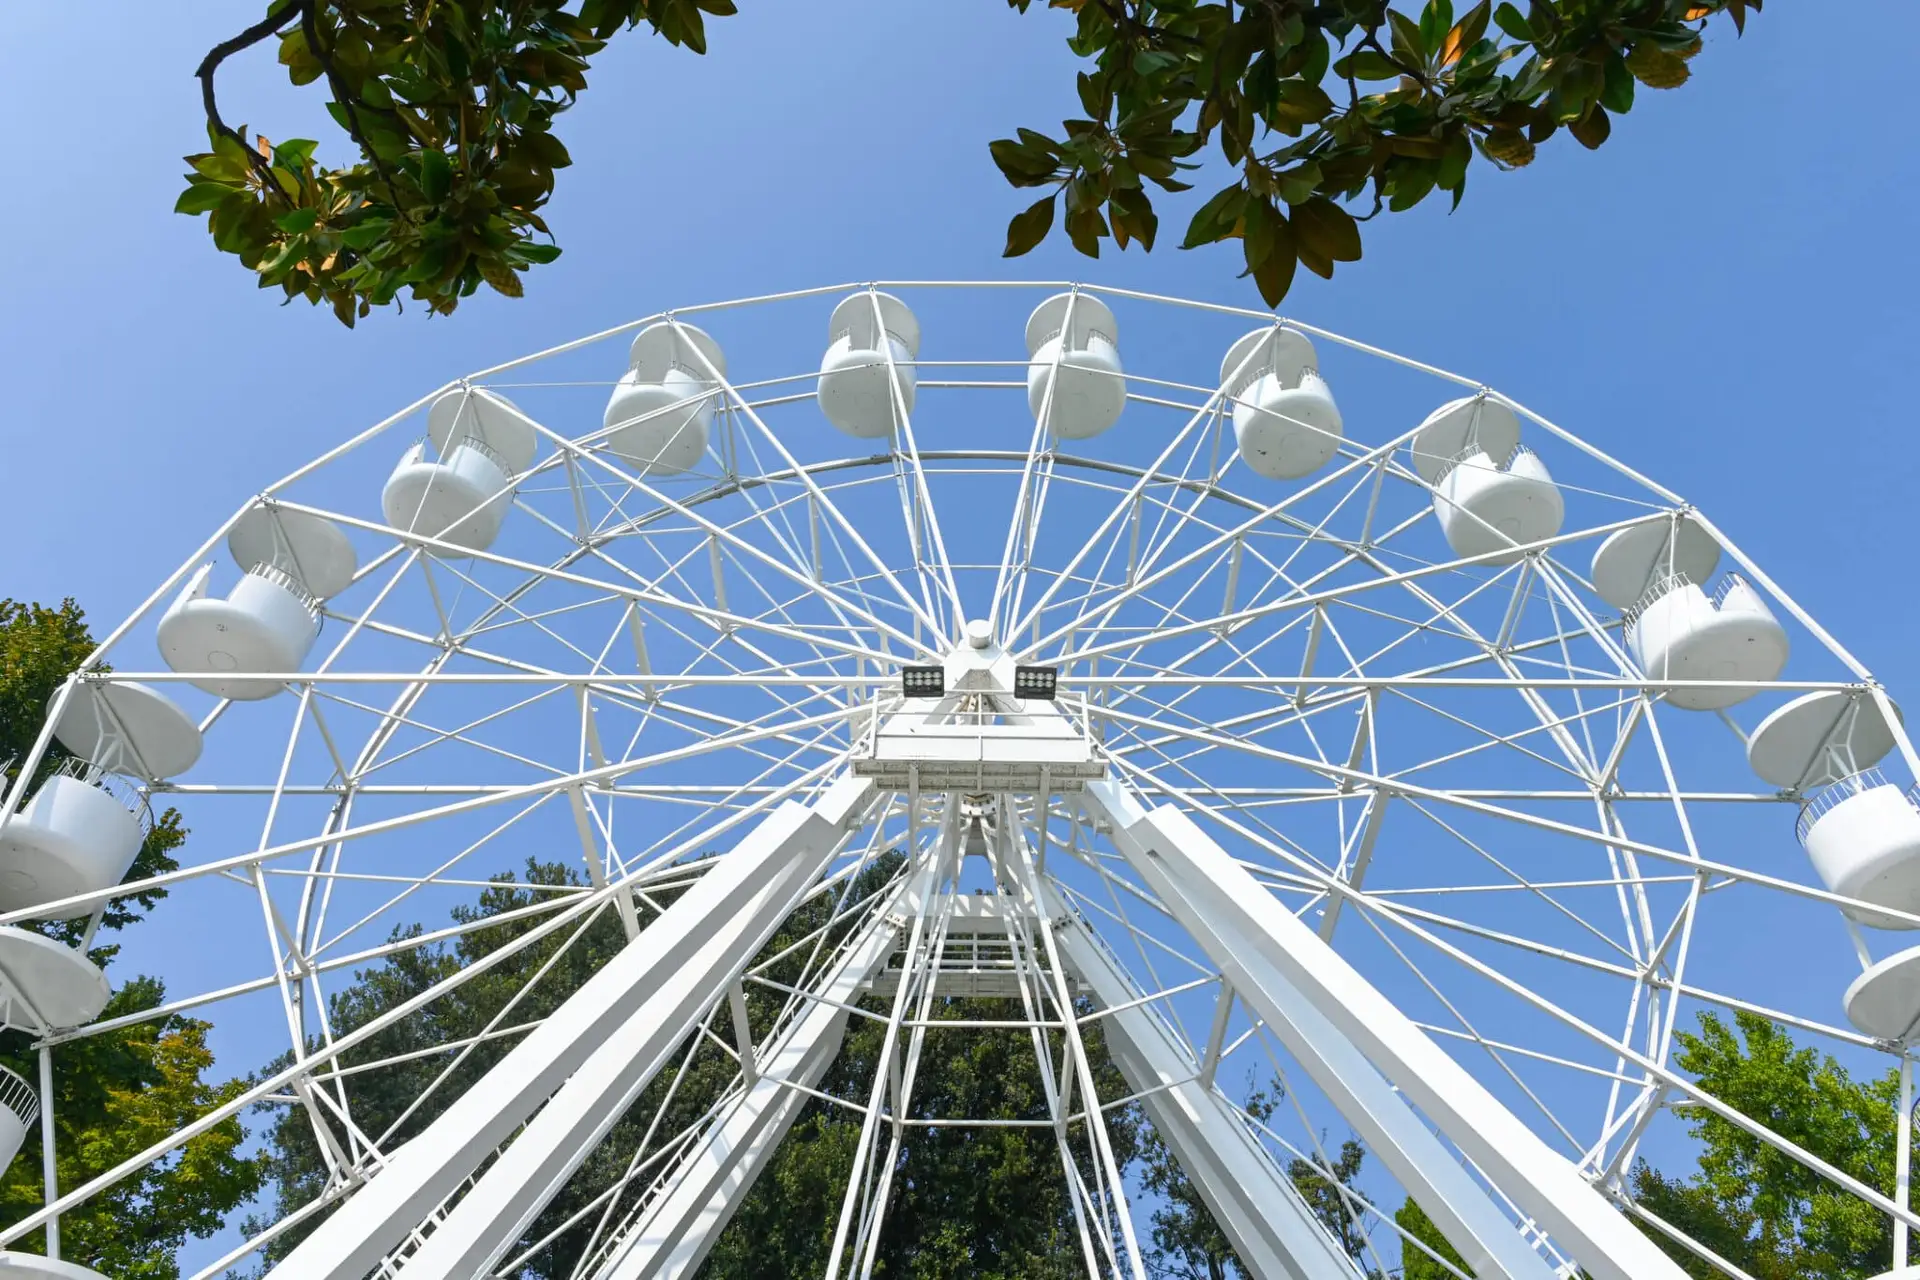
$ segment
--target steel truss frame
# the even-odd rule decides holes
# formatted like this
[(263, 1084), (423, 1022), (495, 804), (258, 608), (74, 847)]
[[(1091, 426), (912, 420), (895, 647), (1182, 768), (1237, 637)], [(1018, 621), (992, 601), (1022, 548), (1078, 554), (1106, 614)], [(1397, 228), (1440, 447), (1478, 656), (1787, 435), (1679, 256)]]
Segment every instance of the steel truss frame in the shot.
[[(306, 1117), (329, 1168), (326, 1189), (199, 1270), (201, 1280), (291, 1233), (308, 1232), (273, 1268), (282, 1275), (505, 1276), (565, 1231), (591, 1230), (579, 1280), (692, 1275), (806, 1106), (846, 1109), (863, 1127), (835, 1230), (830, 1277), (872, 1274), (898, 1169), (919, 1129), (994, 1122), (916, 1113), (917, 1072), (947, 993), (993, 989), (1018, 1012), (991, 1025), (1028, 1043), (1046, 1114), (1016, 1121), (1053, 1131), (1088, 1274), (1142, 1277), (1147, 1253), (1108, 1122), (1120, 1107), (1145, 1112), (1255, 1275), (1320, 1280), (1355, 1275), (1399, 1229), (1361, 1187), (1339, 1192), (1365, 1226), (1364, 1263), (1326, 1232), (1296, 1190), (1285, 1161), (1330, 1167), (1317, 1131), (1339, 1116), (1483, 1276), (1680, 1274), (1629, 1220), (1632, 1164), (1677, 1106), (1718, 1114), (1890, 1217), (1905, 1262), (1910, 1110), (1899, 1116), (1897, 1184), (1870, 1188), (1712, 1097), (1672, 1065), (1683, 1008), (1755, 1012), (1853, 1053), (1907, 1053), (1802, 1010), (1775, 1008), (1689, 962), (1721, 904), (1756, 894), (1827, 920), (1846, 899), (1716, 850), (1713, 815), (1800, 799), (1694, 771), (1699, 731), (1662, 698), (1715, 682), (1648, 679), (1573, 558), (1609, 532), (1686, 515), (1819, 649), (1821, 671), (1769, 686), (1779, 694), (1836, 690), (1889, 718), (1907, 770), (1920, 763), (1880, 684), (1702, 514), (1586, 441), (1473, 381), (1298, 323), (1328, 348), (1505, 403), (1584, 471), (1563, 486), (1593, 509), (1510, 564), (1432, 551), (1431, 487), (1402, 461), (1411, 431), (1371, 432), (1298, 487), (1257, 489), (1236, 464), (1221, 387), (1129, 373), (1128, 404), (1170, 425), (1139, 458), (1056, 440), (1047, 401), (1021, 447), (949, 448), (891, 368), (896, 434), (867, 453), (811, 457), (781, 416), (811, 399), (810, 374), (732, 381), (705, 366), (719, 399), (710, 469), (680, 483), (642, 475), (605, 452), (603, 430), (574, 435), (528, 415), (546, 455), (514, 483), (521, 540), (478, 552), (344, 510), (320, 482), (433, 400), (426, 396), (266, 491), (270, 508), (326, 517), (375, 552), (337, 601), (309, 669), (288, 672), (269, 776), (239, 766), (150, 788), (154, 800), (248, 811), (261, 825), (175, 871), (53, 905), (81, 916), (135, 892), (245, 892), (269, 943), (271, 963), (148, 1011), (82, 1027), (36, 1026), (45, 1091), (62, 1045), (169, 1015), (276, 1006), (293, 1061), (113, 1170), (63, 1192), (47, 1166), (47, 1207), (0, 1233), (8, 1243), (43, 1227), (57, 1255), (59, 1216), (255, 1104), (280, 1104)], [(1010, 656), (1058, 663), (1075, 722), (1109, 772), (1083, 793), (997, 792), (990, 846), (973, 849), (957, 792), (881, 796), (846, 772), (866, 726), (905, 710), (887, 691), (902, 660), (940, 661), (959, 644), (972, 600)], [(554, 948), (480, 1034), (420, 1051), (437, 1068), (406, 1115), (364, 1127), (358, 1082), (402, 1061), (355, 1056), (469, 983)], [(529, 1246), (534, 1224), (609, 1130), (698, 1051), (728, 1053), (738, 1074), (683, 1132), (663, 1131), (664, 1104), (621, 1179)], [(507, 914), (379, 941), (421, 903), (488, 886), (488, 858), (546, 825), (578, 844), (587, 882), (533, 885)], [(526, 931), (418, 995), (354, 1027), (333, 1027), (329, 999), (354, 972), (424, 948), (458, 947), (503, 922)], [(526, 381), (644, 323), (707, 323), (737, 306), (807, 305), (860, 284), (664, 313), (449, 383), (560, 395), (567, 380)], [(107, 640), (53, 700), (49, 726), (81, 685), (135, 679), (185, 695), (187, 678), (126, 656), (130, 638), (225, 535), (230, 519)], [(571, 947), (611, 919), (628, 945), (544, 1016), (518, 1012)], [(1024, 360), (916, 361), (920, 395), (994, 395), (1023, 384)], [(821, 1087), (852, 1024), (881, 1029), (880, 1062), (864, 1095)], [(780, 978), (761, 950), (797, 906), (823, 904), (833, 922), (804, 942), (801, 977)], [(960, 493), (989, 484), (1012, 495), (1007, 532), (979, 556)], [(1265, 1060), (1296, 1116), (1256, 1114), (1225, 1074)], [(1245, 325), (1271, 316), (1119, 290), (1088, 290), (1118, 303)], [(1082, 1036), (1097, 1022), (1131, 1094), (1102, 1098)], [(1454, 871), (1424, 882), (1395, 861), (1410, 840), (1448, 849)], [(1611, 1024), (1541, 974), (1612, 983)], [(855, 903), (847, 891), (883, 853), (906, 866), (880, 897)], [(388, 871), (367, 855), (436, 838), (434, 858)], [(1597, 1116), (1567, 1119), (1564, 1079), (1604, 1091)], [(991, 868), (990, 908), (959, 891), (971, 856)], [(460, 1064), (499, 1053), (480, 1084), (447, 1099)], [(1743, 1273), (1667, 1223), (1651, 1226), (1731, 1277)], [(200, 719), (215, 738), (244, 713), (217, 702)], [(1543, 873), (1528, 844), (1564, 852), (1567, 868)], [(749, 1016), (747, 993), (778, 999), (774, 1021)], [(436, 1117), (410, 1142), (394, 1139), (416, 1110)], [(3, 827), (27, 798), (24, 780), (0, 804)], [(1496, 1016), (1467, 980), (1518, 1010)]]

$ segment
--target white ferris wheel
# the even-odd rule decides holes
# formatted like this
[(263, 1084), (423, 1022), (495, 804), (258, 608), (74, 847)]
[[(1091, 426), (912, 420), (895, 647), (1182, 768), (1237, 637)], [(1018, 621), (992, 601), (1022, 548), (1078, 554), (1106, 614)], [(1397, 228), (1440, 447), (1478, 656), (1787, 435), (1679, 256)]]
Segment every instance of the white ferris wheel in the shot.
[[(1732, 1277), (1743, 1273), (1627, 1195), (1635, 1158), (1677, 1147), (1687, 1114), (1718, 1113), (1895, 1221), (1895, 1266), (1906, 1264), (1909, 1104), (1898, 1112), (1898, 1185), (1867, 1186), (1729, 1107), (1673, 1065), (1674, 1039), (1701, 1010), (1758, 1012), (1835, 1052), (1888, 1055), (1911, 1099), (1905, 1044), (1920, 1018), (1920, 869), (1919, 760), (1882, 686), (1699, 510), (1560, 426), (1473, 380), (1269, 314), (1089, 286), (905, 284), (841, 286), (664, 312), (442, 386), (273, 486), (218, 528), (60, 691), (0, 816), (0, 971), (6, 1023), (37, 1037), (42, 1079), (0, 1081), (0, 1158), (16, 1152), (68, 1044), (106, 1030), (104, 974), (26, 924), (92, 919), (118, 896), (166, 887), (155, 913), (207, 938), (161, 1009), (278, 1039), (279, 1065), (167, 1141), (82, 1186), (48, 1185), (48, 1205), (0, 1236), (11, 1248), (209, 1127), (267, 1102), (306, 1113), (326, 1167), (312, 1200), (227, 1235), (200, 1280), (270, 1253), (275, 1280), (512, 1276), (542, 1244), (529, 1230), (590, 1159), (622, 1170), (555, 1230), (587, 1231), (580, 1280), (693, 1275), (805, 1107), (839, 1108), (860, 1121), (826, 1275), (871, 1275), (904, 1151), (928, 1128), (1033, 1124), (1056, 1137), (1087, 1274), (1142, 1278), (1143, 1206), (1115, 1159), (1105, 1117), (1139, 1107), (1256, 1276), (1346, 1280), (1409, 1250), (1391, 1210), (1412, 1195), (1480, 1277), (1679, 1277), (1654, 1235)], [(484, 926), (444, 911), (535, 853), (582, 869), (517, 906), (522, 932), (356, 1027), (333, 1026), (328, 998), (361, 972)], [(939, 1112), (914, 1084), (949, 997), (1001, 1000), (990, 1026), (1028, 1046), (1044, 1102), (1028, 1120)], [(575, 992), (451, 1042), (433, 1012), (519, 947), (565, 948), (609, 920), (625, 941)], [(1320, 1224), (1285, 1171), (1346, 1130), (1364, 1145), (1377, 1181), (1345, 1191), (1365, 1239), (1357, 1260)], [(640, 1115), (641, 1142), (605, 1152), (696, 1046), (728, 1055), (729, 1078), (697, 1107)], [(177, 871), (125, 883), (149, 803), (178, 806), (196, 832)], [(363, 1122), (362, 1092), (400, 1060), (435, 1064), (410, 1132)], [(820, 1086), (852, 1025), (880, 1030), (877, 1064), (852, 1090)], [(74, 1263), (9, 1253), (21, 1275), (91, 1277)], [(1096, 1081), (1084, 1041), (1097, 1028), (1125, 1086)], [(73, 757), (31, 791), (37, 760), (57, 740)], [(1249, 1104), (1270, 1078), (1285, 1087), (1278, 1109)], [(1782, 994), (1830, 971), (1817, 1000)]]

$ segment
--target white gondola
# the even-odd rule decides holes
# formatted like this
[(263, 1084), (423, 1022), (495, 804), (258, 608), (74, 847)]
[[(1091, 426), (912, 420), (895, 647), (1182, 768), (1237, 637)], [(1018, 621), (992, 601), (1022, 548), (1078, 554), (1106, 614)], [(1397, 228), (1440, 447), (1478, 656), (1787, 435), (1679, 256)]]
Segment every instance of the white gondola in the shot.
[(1343, 436), (1343, 421), (1327, 385), (1318, 373), (1316, 352), (1308, 339), (1296, 331), (1270, 326), (1245, 335), (1231, 346), (1221, 365), (1221, 386), (1233, 403), (1232, 421), (1242, 459), (1258, 474), (1271, 479), (1292, 480), (1313, 473), (1333, 457)]
[(200, 730), (186, 712), (159, 690), (143, 683), (115, 679), (110, 681), (84, 680), (73, 688), (55, 725), (55, 737), (72, 753), (111, 771), (155, 781), (186, 773), (199, 759), (203, 746)]
[(1787, 660), (1790, 641), (1758, 592), (1738, 574), (1727, 574), (1712, 596), (1679, 572), (1656, 581), (1627, 616), (1627, 642), (1643, 673), (1653, 680), (1753, 681), (1750, 685), (1667, 690), (1667, 698), (1674, 706), (1694, 710), (1715, 710), (1733, 705), (1757, 693), (1761, 685), (1778, 677)]
[(53, 1259), (40, 1254), (7, 1251), (0, 1253), (0, 1280), (105, 1280), (101, 1273), (65, 1260)]
[(1482, 563), (1497, 565), (1512, 564), (1524, 554), (1518, 547), (1555, 535), (1564, 519), (1564, 501), (1543, 460), (1520, 444), (1519, 420), (1507, 406), (1483, 396), (1454, 400), (1428, 416), (1414, 436), (1410, 452), (1416, 472), (1432, 487), (1434, 509), (1450, 548), (1461, 557), (1487, 557)]
[(414, 444), (403, 456), (383, 488), (382, 507), (389, 526), (447, 541), (472, 550), (484, 550), (492, 544), (513, 501), (515, 478), (529, 466), (538, 445), (531, 422), (507, 398), (486, 390), (461, 388), (442, 393), (429, 408), (427, 438)]
[(1683, 513), (1629, 526), (1609, 535), (1594, 553), (1589, 574), (1597, 595), (1616, 609), (1627, 611), (1642, 603), (1649, 589), (1674, 573), (1683, 574), (1693, 582), (1709, 582), (1720, 560), (1720, 545), (1701, 525)]
[(1027, 381), (1031, 412), (1062, 439), (1087, 439), (1098, 435), (1114, 425), (1124, 408), (1126, 388), (1117, 345), (1117, 320), (1103, 301), (1086, 294), (1057, 294), (1037, 306), (1026, 324), (1026, 344), (1030, 359)]
[[(1769, 713), (1747, 738), (1747, 761), (1755, 773), (1775, 787), (1807, 793), (1871, 768), (1895, 748), (1895, 729), (1869, 691), (1857, 688), (1816, 690), (1796, 697)], [(1904, 715), (1895, 705), (1894, 717), (1903, 723)]]
[[(1833, 892), (1878, 907), (1920, 914), (1920, 808), (1916, 804), (1916, 789), (1904, 790), (1888, 781), (1878, 769), (1869, 769), (1831, 783), (1811, 793), (1803, 805), (1795, 830), (1822, 882)], [(1886, 929), (1919, 929), (1919, 925), (1864, 908), (1849, 908), (1846, 913), (1859, 923)]]
[(211, 564), (199, 568), (159, 622), (156, 640), (170, 669), (195, 675), (194, 685), (219, 697), (250, 701), (271, 697), (284, 686), (279, 680), (248, 678), (249, 673), (286, 673), (299, 669), (320, 630), (320, 603), (351, 583), (357, 562), (351, 545), (337, 527), (322, 518), (261, 507), (246, 513), (229, 536), (229, 549), (245, 573), (225, 599), (210, 595)]
[(1912, 1043), (1920, 1034), (1920, 947), (1910, 947), (1873, 964), (1851, 983), (1842, 1000), (1849, 1022), (1865, 1034), (1886, 1041)]
[(80, 950), (19, 926), (0, 927), (0, 1024), (41, 1033), (83, 1025), (97, 1017), (110, 997), (110, 988), (103, 971)]
[[(109, 889), (121, 883), (151, 829), (151, 811), (134, 781), (75, 757), (64, 760), (0, 833), (0, 911), (27, 910), (72, 897)], [(49, 919), (89, 915), (91, 905), (59, 910)]]
[(884, 438), (893, 432), (900, 416), (913, 410), (917, 380), (914, 365), (921, 344), (918, 320), (903, 301), (886, 293), (858, 293), (841, 300), (829, 319), (830, 344), (822, 361), (816, 392), (823, 413), (838, 430), (857, 438)]
[(682, 323), (661, 321), (643, 328), (630, 346), (630, 367), (615, 386), (603, 416), (607, 449), (646, 476), (675, 476), (697, 467), (706, 453), (717, 396), (715, 375), (725, 376), (726, 362), (718, 343), (700, 328)]
[(39, 1098), (30, 1084), (10, 1069), (0, 1066), (0, 1171), (4, 1171), (12, 1162), (24, 1143), (26, 1135), (39, 1116)]

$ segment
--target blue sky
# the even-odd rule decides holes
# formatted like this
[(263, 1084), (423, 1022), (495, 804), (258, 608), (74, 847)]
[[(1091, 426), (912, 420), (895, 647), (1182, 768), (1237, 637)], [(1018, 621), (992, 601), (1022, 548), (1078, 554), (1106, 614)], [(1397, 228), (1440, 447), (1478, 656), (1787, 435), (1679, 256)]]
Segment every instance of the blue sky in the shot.
[[(1077, 111), (1059, 14), (1016, 15), (993, 0), (881, 6), (820, 0), (717, 22), (704, 60), (634, 33), (596, 63), (591, 91), (562, 126), (575, 160), (549, 213), (566, 255), (533, 277), (523, 302), (480, 295), (449, 319), (383, 315), (350, 334), (303, 304), (283, 308), (207, 242), (200, 221), (171, 214), (182, 154), (202, 140), (192, 68), (206, 47), (254, 16), (255, 4), (194, 4), (161, 21), (149, 6), (109, 5), (84, 29), (60, 6), (27, 6), (9, 16), (7, 43), (20, 52), (87, 47), (87, 57), (14, 57), (0, 95), (16, 119), (44, 122), (11, 138), (17, 196), (0, 210), (7, 304), (0, 312), (10, 483), (0, 590), (20, 598), (78, 597), (98, 621), (121, 617), (243, 497), (445, 378), (664, 306), (863, 278), (1071, 277), (1253, 304), (1228, 250), (1116, 254), (1088, 263), (1057, 243), (1014, 265), (998, 258), (1005, 219), (1026, 203), (992, 169), (987, 140)], [(1911, 597), (1900, 589), (1913, 473), (1902, 356), (1916, 345), (1920, 257), (1904, 211), (1920, 175), (1903, 83), (1835, 55), (1818, 6), (1776, 6), (1740, 40), (1716, 30), (1684, 90), (1647, 93), (1599, 154), (1559, 141), (1518, 174), (1476, 167), (1466, 204), (1450, 217), (1440, 201), (1369, 227), (1366, 258), (1327, 283), (1302, 272), (1287, 310), (1299, 317), (1486, 380), (1582, 431), (1705, 509), (1893, 686), (1912, 684)], [(233, 62), (221, 81), (226, 113), (276, 137), (321, 131), (316, 97), (289, 91), (265, 53)], [(1914, 7), (1887, 0), (1858, 13), (1881, 47), (1902, 48), (1920, 27)]]
[[(208, 243), (201, 221), (172, 215), (183, 153), (202, 145), (193, 66), (207, 46), (253, 19), (257, 4), (193, 4), (162, 24), (150, 6), (96, 6), (85, 29), (55, 5), (10, 13), (1, 99), (15, 119), (51, 122), (11, 138), (16, 198), (0, 206), (6, 306), (0, 308), (9, 497), (0, 508), (0, 596), (79, 599), (101, 632), (135, 607), (241, 500), (449, 377), (670, 306), (863, 278), (1067, 277), (1257, 306), (1229, 251), (1176, 252), (1188, 205), (1163, 205), (1167, 245), (1087, 262), (1057, 243), (1016, 264), (998, 258), (1006, 219), (1032, 197), (1004, 187), (985, 150), (989, 139), (1077, 112), (1059, 15), (1014, 15), (995, 0), (887, 5), (824, 1), (761, 8), (715, 26), (705, 60), (633, 33), (597, 61), (591, 90), (560, 130), (576, 160), (548, 214), (566, 255), (530, 278), (524, 301), (478, 295), (450, 319), (381, 314), (351, 333), (304, 304), (282, 307)], [(1904, 83), (1837, 57), (1820, 5), (1780, 6), (1753, 20), (1743, 41), (1718, 28), (1683, 91), (1647, 92), (1597, 155), (1558, 138), (1529, 170), (1505, 175), (1479, 165), (1459, 213), (1439, 202), (1368, 227), (1367, 258), (1326, 283), (1302, 272), (1286, 313), (1494, 384), (1697, 503), (1905, 701), (1920, 706), (1908, 574), (1915, 457), (1901, 351), (1920, 346), (1920, 263), (1906, 213), (1920, 177)], [(315, 95), (289, 91), (267, 52), (232, 62), (220, 81), (226, 115), (277, 137), (326, 134)], [(1882, 48), (1910, 47), (1920, 11), (1886, 0), (1854, 11)]]

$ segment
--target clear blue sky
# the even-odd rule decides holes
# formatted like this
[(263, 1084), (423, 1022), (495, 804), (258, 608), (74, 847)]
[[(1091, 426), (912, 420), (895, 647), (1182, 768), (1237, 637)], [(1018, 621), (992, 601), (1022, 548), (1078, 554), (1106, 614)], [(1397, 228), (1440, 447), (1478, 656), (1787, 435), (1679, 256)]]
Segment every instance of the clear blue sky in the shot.
[[(183, 153), (203, 145), (193, 66), (207, 47), (258, 15), (258, 3), (173, 5), (20, 6), (7, 15), (0, 102), (19, 126), (10, 139), (12, 198), (0, 206), (0, 385), (5, 385), (6, 499), (0, 511), (0, 597), (80, 600), (102, 632), (138, 603), (247, 495), (452, 376), (669, 306), (863, 278), (1069, 277), (1254, 305), (1229, 251), (1176, 252), (1186, 206), (1163, 206), (1166, 246), (1087, 262), (1055, 244), (1014, 265), (999, 260), (1005, 220), (1032, 197), (1006, 189), (986, 155), (989, 139), (1077, 112), (1059, 14), (1012, 15), (999, 0), (760, 5), (715, 26), (705, 60), (633, 33), (597, 61), (591, 90), (560, 130), (576, 160), (548, 214), (566, 256), (531, 276), (524, 301), (479, 295), (450, 319), (379, 315), (351, 334), (305, 304), (283, 307), (208, 243), (201, 220), (172, 215)], [(1859, 59), (1852, 48), (1910, 49), (1920, 35), (1920, 8), (1898, 0), (1854, 6), (1846, 34), (1819, 24), (1833, 6), (1777, 1), (1739, 42), (1719, 28), (1680, 92), (1647, 92), (1597, 155), (1558, 138), (1529, 170), (1504, 175), (1477, 165), (1465, 205), (1450, 217), (1441, 201), (1368, 228), (1367, 258), (1326, 283), (1302, 272), (1287, 313), (1495, 384), (1697, 503), (1911, 706), (1920, 707), (1911, 576), (1915, 459), (1909, 374), (1920, 339), (1920, 256), (1910, 225), (1920, 166), (1910, 129), (1910, 91), (1890, 58)], [(278, 138), (324, 133), (316, 95), (290, 92), (268, 51), (255, 51), (222, 74), (225, 114)]]
[[(351, 334), (303, 303), (283, 308), (207, 242), (200, 220), (172, 215), (182, 154), (202, 144), (192, 67), (207, 46), (254, 17), (258, 4), (133, 5), (16, 7), (0, 40), (13, 52), (0, 97), (19, 127), (10, 138), (12, 198), (0, 206), (7, 483), (0, 593), (31, 599), (74, 594), (100, 623), (123, 615), (247, 494), (452, 375), (667, 306), (849, 278), (1071, 277), (1251, 304), (1228, 250), (1116, 254), (1088, 263), (1055, 244), (1014, 265), (998, 258), (1005, 221), (1026, 199), (1003, 185), (985, 152), (988, 139), (1077, 111), (1059, 14), (1014, 15), (996, 0), (888, 5), (812, 0), (716, 23), (704, 60), (634, 33), (596, 63), (591, 91), (562, 127), (576, 160), (548, 214), (567, 254), (532, 278), (523, 302), (480, 295), (449, 319), (379, 315)], [(1478, 166), (1463, 209), (1449, 217), (1441, 201), (1370, 227), (1366, 259), (1325, 282), (1301, 272), (1291, 314), (1498, 384), (1700, 504), (1893, 686), (1920, 686), (1911, 640), (1912, 408), (1901, 366), (1920, 342), (1920, 261), (1909, 210), (1920, 176), (1902, 77), (1862, 67), (1849, 41), (1898, 50), (1920, 35), (1920, 9), (1897, 0), (1858, 7), (1848, 42), (1820, 24), (1826, 6), (1776, 4), (1740, 40), (1717, 32), (1682, 91), (1647, 92), (1597, 155), (1557, 140), (1529, 170), (1504, 175)], [(221, 82), (227, 115), (278, 137), (319, 131), (317, 98), (287, 90), (268, 52), (233, 63)]]

